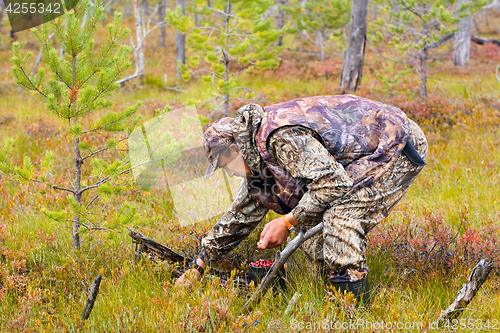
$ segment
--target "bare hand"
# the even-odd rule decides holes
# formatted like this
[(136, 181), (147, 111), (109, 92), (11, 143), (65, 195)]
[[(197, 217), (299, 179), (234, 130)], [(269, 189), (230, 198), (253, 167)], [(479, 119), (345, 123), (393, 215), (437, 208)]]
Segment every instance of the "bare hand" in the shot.
[(196, 281), (200, 280), (201, 276), (201, 274), (196, 269), (192, 268), (192, 269), (187, 270), (184, 274), (177, 279), (174, 285), (174, 287), (179, 288), (179, 287), (190, 288), (193, 282)]
[(274, 248), (283, 244), (284, 244), (290, 232), (287, 227), (284, 223), (282, 218), (277, 218), (279, 219), (275, 219), (267, 224), (266, 225), (260, 236), (260, 241), (258, 244), (257, 248), (262, 249), (269, 249)]

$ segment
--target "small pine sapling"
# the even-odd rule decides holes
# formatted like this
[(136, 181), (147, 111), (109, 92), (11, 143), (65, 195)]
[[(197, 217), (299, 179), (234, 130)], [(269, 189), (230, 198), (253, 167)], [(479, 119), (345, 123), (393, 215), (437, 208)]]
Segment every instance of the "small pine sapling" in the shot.
[(219, 0), (211, 1), (211, 7), (206, 6), (206, 1), (195, 0), (198, 21), (203, 25), (196, 26), (188, 16), (183, 15), (180, 7), (175, 11), (167, 10), (166, 21), (176, 27), (179, 31), (187, 34), (188, 55), (189, 60), (186, 65), (178, 63), (180, 71), (184, 80), (189, 80), (194, 74), (202, 73), (205, 79), (213, 83), (217, 90), (217, 95), (204, 103), (220, 101), (210, 116), (222, 107), (223, 117), (228, 115), (230, 100), (251, 100), (255, 93), (249, 88), (241, 87), (236, 77), (244, 71), (249, 71), (255, 68), (266, 69), (278, 66), (280, 53), (283, 48), (276, 45), (281, 33), (279, 30), (273, 28), (272, 18), (261, 19), (273, 3), (273, 0)]
[[(139, 102), (121, 112), (109, 112), (102, 116), (96, 115), (99, 111), (109, 108), (112, 103), (107, 99), (119, 86), (117, 80), (129, 69), (131, 48), (125, 45), (120, 45), (120, 41), (129, 33), (129, 29), (122, 28), (122, 13), (115, 12), (113, 21), (107, 25), (108, 36), (100, 48), (96, 48), (93, 37), (106, 16), (101, 2), (91, 5), (89, 0), (83, 0), (63, 17), (58, 18), (37, 28), (31, 30), (40, 44), (46, 68), (42, 68), (31, 77), (27, 65), (31, 52), (22, 57), (20, 43), (13, 43), (12, 71), (17, 84), (39, 99), (53, 115), (66, 121), (68, 139), (71, 143), (73, 165), (72, 178), (68, 169), (69, 180), (67, 185), (53, 185), (53, 177), (46, 177), (52, 170), (54, 154), (49, 150), (36, 172), (30, 157), (24, 156), (24, 166), (17, 166), (11, 160), (8, 153), (14, 142), (10, 139), (0, 152), (0, 170), (14, 175), (22, 181), (42, 183), (51, 189), (64, 191), (71, 194), (67, 197), (73, 217), (68, 219), (69, 212), (63, 211), (56, 212), (43, 208), (43, 213), (57, 221), (68, 221), (72, 223), (72, 243), (74, 248), (79, 250), (81, 245), (80, 236), (82, 226), (89, 229), (104, 228), (97, 224), (95, 218), (96, 214), (89, 211), (89, 207), (100, 197), (123, 192), (126, 182), (120, 176), (130, 171), (130, 163), (122, 154), (127, 136), (139, 122), (142, 117), (136, 114), (143, 103)], [(119, 209), (118, 217), (109, 222), (111, 226), (124, 223), (133, 218), (136, 208), (125, 201)], [(107, 132), (111, 138), (99, 146), (91, 145), (104, 136), (102, 132)], [(117, 158), (109, 162), (99, 158), (105, 152)], [(54, 39), (64, 46), (64, 52), (60, 55), (54, 45)], [(56, 37), (51, 40), (51, 29)]]

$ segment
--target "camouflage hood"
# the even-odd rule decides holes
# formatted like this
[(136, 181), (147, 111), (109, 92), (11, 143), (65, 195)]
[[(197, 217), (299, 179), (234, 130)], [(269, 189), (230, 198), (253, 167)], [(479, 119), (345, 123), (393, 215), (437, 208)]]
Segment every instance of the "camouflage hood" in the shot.
[(264, 113), (263, 109), (258, 104), (249, 104), (240, 108), (237, 112), (238, 114), (235, 118), (235, 123), (233, 129), (233, 135), (237, 145), (248, 165), (252, 173), (256, 174), (260, 173), (261, 165), (261, 158), (255, 143), (255, 137), (259, 129)]

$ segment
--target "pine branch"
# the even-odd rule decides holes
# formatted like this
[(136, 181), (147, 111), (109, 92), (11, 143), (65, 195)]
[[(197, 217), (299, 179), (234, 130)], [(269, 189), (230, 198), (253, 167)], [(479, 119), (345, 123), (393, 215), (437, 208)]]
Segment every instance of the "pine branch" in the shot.
[(192, 76), (197, 73), (204, 72), (208, 72), (210, 75), (215, 76), (221, 79), (221, 80), (225, 80), (223, 79), (225, 78), (220, 75), (214, 72), (207, 70), (201, 69), (203, 70), (198, 70), (192, 73), (191, 72), (191, 76)]
[[(107, 176), (98, 182), (92, 185), (87, 186), (80, 190), (79, 193), (82, 193), (93, 188), (96, 188), (111, 180), (112, 176)], [(119, 176), (132, 170), (140, 166), (152, 163), (158, 161), (162, 160), (164, 158), (160, 158), (155, 160), (140, 163), (132, 167), (122, 171), (116, 174), (116, 176)], [(128, 160), (122, 165), (124, 165), (130, 161)]]
[(86, 206), (84, 209), (85, 212), (89, 206), (98, 198), (100, 194), (97, 194)]
[(46, 185), (52, 189), (67, 191), (74, 194), (75, 192), (76, 191), (67, 188), (51, 185), (48, 183), (41, 181), (37, 179), (31, 179), (33, 178), (27, 179), (21, 175), (18, 175), (22, 178), (27, 181), (31, 181), (36, 183), (40, 183)]
[(36, 91), (45, 98), (49, 98), (37, 87), (35, 87), (35, 86), (31, 79), (27, 74), (23, 65), (18, 67), (22, 73), (24, 77), (31, 85), (31, 87), (27, 86), (24, 84), (20, 82), (18, 82), (18, 84), (30, 90), (34, 90)]
[(408, 11), (412, 13), (418, 17), (420, 18), (418, 19), (422, 19), (422, 14), (416, 11), (413, 7), (409, 7), (408, 5), (405, 1), (401, 1), (401, 5), (402, 3), (403, 5)]
[(425, 48), (429, 49), (434, 48), (436, 48), (444, 44), (451, 39), (454, 35), (454, 33), (451, 33), (443, 37), (438, 41), (433, 42), (426, 45)]
[[(108, 149), (110, 148), (108, 147), (104, 147), (106, 148), (102, 148), (94, 152), (93, 152), (86, 156), (82, 158), (82, 162), (86, 159), (91, 157), (99, 153)], [(86, 133), (85, 131), (84, 133)]]

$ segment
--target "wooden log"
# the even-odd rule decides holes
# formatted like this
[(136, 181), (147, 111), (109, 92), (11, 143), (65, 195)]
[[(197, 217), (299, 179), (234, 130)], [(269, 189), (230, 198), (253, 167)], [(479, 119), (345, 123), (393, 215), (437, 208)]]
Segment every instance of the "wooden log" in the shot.
[(82, 321), (85, 321), (89, 317), (91, 312), (93, 308), (99, 291), (99, 287), (102, 279), (102, 275), (100, 273), (96, 278), (91, 287), (90, 295), (89, 295), (84, 309), (81, 316)]
[(477, 44), (482, 45), (483, 45), (488, 42), (495, 44), (500, 46), (500, 40), (492, 39), (487, 38), (478, 36), (471, 36), (471, 41)]
[(456, 318), (460, 316), (471, 301), (474, 297), (481, 286), (485, 281), (492, 269), (492, 263), (485, 261), (483, 258), (474, 268), (471, 273), (468, 279), (468, 283), (464, 284), (462, 288), (458, 293), (458, 295), (452, 304), (445, 310), (441, 313), (438, 319), (440, 322)]
[(323, 230), (323, 222), (320, 223), (306, 232), (306, 228), (301, 228), (297, 236), (293, 240), (288, 243), (283, 252), (277, 251), (276, 254), (275, 261), (255, 292), (245, 304), (242, 310), (244, 312), (249, 312), (260, 300), (267, 290), (278, 276), (280, 270), (283, 269), (284, 265), (288, 259), (305, 241)]

